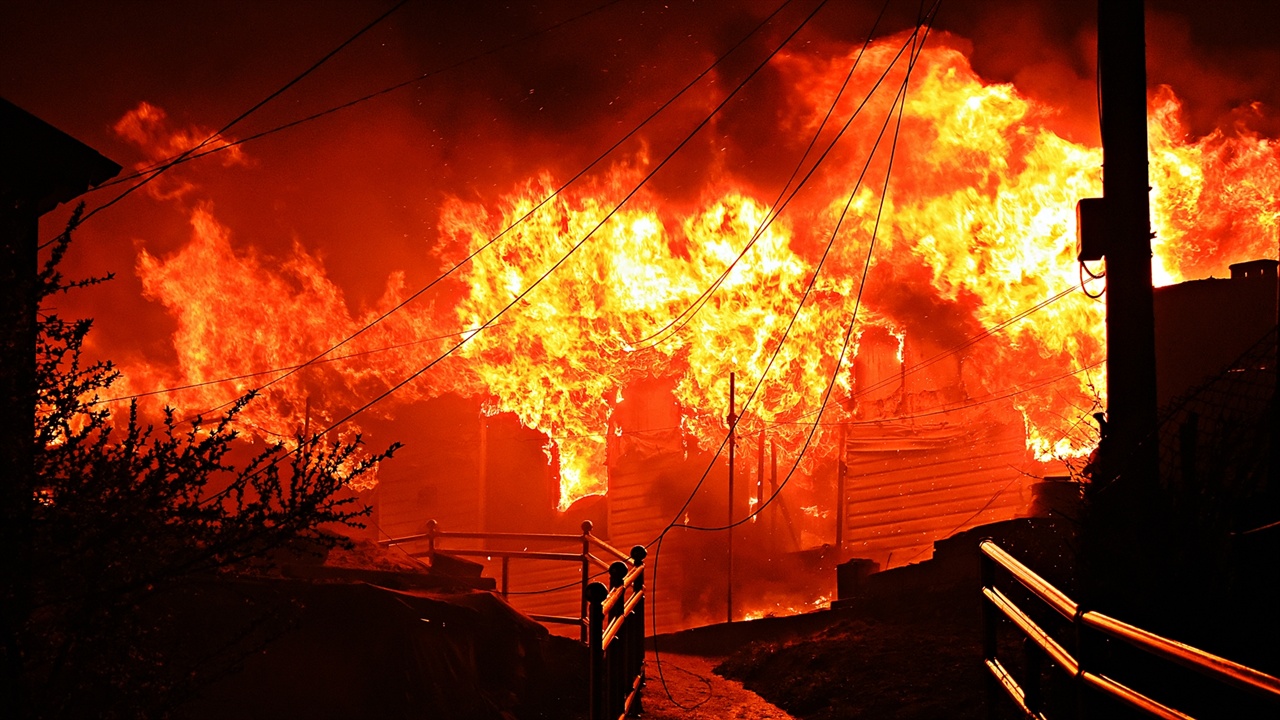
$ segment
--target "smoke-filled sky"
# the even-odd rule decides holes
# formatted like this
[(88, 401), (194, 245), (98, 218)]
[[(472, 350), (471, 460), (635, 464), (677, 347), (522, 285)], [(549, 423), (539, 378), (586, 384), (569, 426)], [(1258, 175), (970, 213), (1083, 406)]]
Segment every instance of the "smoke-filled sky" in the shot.
[[(355, 316), (375, 308), (396, 272), (410, 289), (429, 281), (439, 268), (437, 226), (447, 199), (489, 202), (545, 170), (562, 181), (608, 147), (777, 7), (774, 0), (729, 2), (561, 0), (507, 3), (412, 0), (311, 74), (231, 130), (228, 139), (244, 138), (417, 77), (427, 77), (369, 101), (177, 168), (84, 225), (67, 266), (72, 276), (115, 274), (115, 281), (68, 298), (63, 310), (97, 318), (96, 339), (102, 352), (125, 362), (171, 358), (174, 320), (162, 305), (144, 296), (139, 259), (169, 257), (190, 240), (192, 211), (204, 208), (231, 234), (233, 246), (269, 257), (288, 255), (295, 246), (318, 258)], [(18, 2), (7, 3), (0, 35), (0, 94), (130, 169), (161, 159), (210, 134), (276, 90), (390, 7), (392, 2)], [(1280, 54), (1275, 41), (1280, 13), (1273, 2), (1148, 2), (1149, 81), (1169, 85), (1184, 100), (1189, 133), (1244, 126), (1273, 138), (1280, 133)], [(1012, 82), (1025, 95), (1059, 109), (1054, 130), (1070, 140), (1096, 143), (1094, 3), (945, 0), (937, 20), (952, 45), (971, 48), (971, 64), (987, 81)], [(746, 188), (770, 186), (793, 146), (778, 73), (767, 68), (651, 185), (673, 204), (696, 201), (710, 170)], [(712, 75), (712, 92), (680, 102), (618, 159), (662, 152), (695, 119), (818, 4), (811, 0), (795, 0)], [(788, 47), (821, 59), (862, 43), (880, 9), (880, 2), (830, 0)], [(879, 36), (911, 26), (918, 3), (891, 2)], [(123, 189), (119, 186), (86, 197), (90, 210)], [(47, 217), (41, 235), (56, 234), (66, 212)]]

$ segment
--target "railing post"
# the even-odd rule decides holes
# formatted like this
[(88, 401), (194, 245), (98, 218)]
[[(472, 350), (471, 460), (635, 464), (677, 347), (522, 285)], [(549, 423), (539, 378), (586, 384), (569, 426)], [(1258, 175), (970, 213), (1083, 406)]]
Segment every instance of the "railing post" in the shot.
[[(640, 689), (644, 684), (645, 624), (645, 599), (642, 594), (635, 604), (634, 617), (628, 619), (631, 641), (628, 645), (629, 668), (628, 673), (628, 682), (633, 683), (637, 690), (632, 707), (635, 714), (642, 714), (642, 693)], [(647, 549), (641, 545), (635, 545), (630, 552), (633, 566), (642, 569), (636, 576), (633, 587), (633, 593), (640, 594), (644, 592), (645, 584), (644, 562), (647, 556)]]
[[(619, 627), (610, 643), (610, 647), (604, 648), (607, 679), (606, 684), (606, 708), (610, 718), (615, 718), (619, 715), (626, 696), (623, 686), (627, 663), (626, 638), (623, 627)], [(609, 566), (610, 586), (610, 594), (619, 593), (609, 611), (607, 625), (611, 625), (615, 622), (625, 623), (627, 619), (622, 617), (625, 608), (626, 590), (623, 583), (629, 568), (625, 562), (616, 561)]]
[[(627, 565), (621, 561), (616, 561), (610, 565), (609, 569), (610, 585), (609, 583), (610, 592), (616, 589), (623, 587), (623, 582), (628, 571)], [(610, 621), (620, 616), (623, 611), (625, 596), (625, 590), (624, 588), (622, 598), (611, 607), (609, 615)]]
[(608, 590), (602, 583), (594, 582), (587, 585), (586, 598), (588, 607), (586, 632), (589, 652), (589, 720), (604, 720), (607, 716), (605, 704), (606, 682), (604, 675), (604, 652), (602, 643), (604, 624), (604, 616), (602, 604), (608, 594)]
[[(996, 659), (998, 644), (998, 609), (984, 595), (981, 600), (982, 606), (982, 639), (984, 663)], [(1002, 699), (1002, 690), (998, 681), (991, 673), (986, 672), (986, 701), (988, 717), (993, 719), (999, 716), (997, 709)], [(982, 545), (989, 541), (984, 538), (979, 545), (980, 575), (983, 588), (994, 588), (995, 580), (995, 561), (982, 550)]]
[(590, 566), (591, 536), (593, 525), (588, 519), (581, 523), (582, 537), (581, 584), (582, 589), (579, 615), (584, 623), (580, 631), (580, 642), (587, 643), (588, 639), (588, 588), (591, 570)]

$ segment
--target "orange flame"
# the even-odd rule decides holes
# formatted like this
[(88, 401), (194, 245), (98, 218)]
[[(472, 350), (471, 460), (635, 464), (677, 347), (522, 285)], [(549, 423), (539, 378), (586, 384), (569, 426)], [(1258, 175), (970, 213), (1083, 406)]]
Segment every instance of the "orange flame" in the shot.
[[(483, 399), (486, 413), (510, 412), (549, 437), (548, 458), (558, 458), (562, 509), (581, 497), (607, 492), (606, 457), (612, 410), (626, 385), (649, 377), (673, 379), (686, 433), (707, 449), (724, 439), (729, 372), (739, 374), (739, 408), (759, 381), (760, 390), (743, 412), (742, 432), (769, 427), (785, 448), (798, 449), (833, 377), (837, 402), (825, 406), (824, 423), (859, 416), (858, 391), (849, 372), (860, 332), (871, 325), (889, 331), (903, 347), (924, 338), (945, 350), (996, 328), (1001, 331), (959, 350), (963, 383), (946, 401), (969, 404), (1009, 396), (1025, 417), (1029, 447), (1042, 459), (1088, 454), (1094, 440), (1078, 430), (1080, 416), (1104, 401), (1105, 376), (1096, 366), (1104, 357), (1103, 305), (1078, 291), (1055, 297), (1077, 284), (1074, 208), (1077, 199), (1100, 194), (1100, 150), (1066, 140), (1048, 129), (1055, 111), (1023, 97), (1013, 85), (983, 83), (960, 50), (943, 44), (926, 49), (912, 75), (883, 215), (877, 222), (880, 180), (859, 187), (838, 230), (835, 222), (894, 98), (883, 87), (782, 219), (767, 227), (698, 314), (669, 327), (728, 268), (771, 212), (761, 193), (722, 176), (705, 179), (704, 199), (691, 210), (643, 190), (614, 213), (613, 208), (644, 175), (644, 157), (574, 186), (531, 213), (558, 183), (549, 174), (532, 179), (495, 203), (449, 201), (441, 216), (442, 256), (460, 257), (532, 213), (459, 272), (456, 303), (402, 310), (351, 344), (346, 354), (366, 352), (361, 361), (312, 367), (274, 387), (246, 413), (246, 421), (277, 432), (299, 426), (306, 399), (325, 422), (419, 369), (451, 344), (440, 336), (501, 320), (471, 337), (451, 359), (396, 397), (403, 402), (451, 391)], [(195, 211), (193, 242), (170, 259), (142, 255), (139, 266), (147, 292), (175, 315), (177, 360), (169, 382), (193, 383), (258, 367), (287, 367), (342, 339), (371, 319), (348, 311), (340, 290), (325, 279), (322, 260), (297, 247), (291, 257), (271, 264), (250, 251), (235, 253), (207, 207)], [(1280, 158), (1273, 141), (1242, 132), (1186, 140), (1180, 131), (1178, 101), (1169, 89), (1156, 93), (1150, 125), (1155, 271), (1162, 284), (1222, 269), (1226, 263), (1276, 255)], [(846, 73), (850, 58), (780, 57), (797, 137), (811, 134)], [(875, 44), (852, 86), (867, 91), (899, 46), (893, 40)], [(224, 401), (226, 390), (196, 388), (181, 403), (194, 409)], [(833, 232), (835, 242), (802, 309), (792, 318)], [(859, 310), (853, 340), (841, 368), (838, 359), (855, 306)], [(400, 278), (391, 278), (383, 307), (401, 298)], [(869, 177), (887, 171), (887, 150), (880, 150)], [(834, 446), (821, 427), (814, 449)], [(870, 253), (867, 287), (859, 286)], [(1042, 304), (1020, 321), (1001, 325)]]

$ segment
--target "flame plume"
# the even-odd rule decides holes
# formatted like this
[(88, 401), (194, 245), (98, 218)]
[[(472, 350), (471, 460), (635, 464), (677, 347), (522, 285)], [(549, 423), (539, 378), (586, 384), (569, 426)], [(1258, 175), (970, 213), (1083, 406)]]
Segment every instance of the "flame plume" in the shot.
[[(245, 411), (245, 421), (271, 432), (291, 434), (309, 397), (319, 420), (332, 419), (427, 364), (451, 344), (442, 336), (483, 325), (533, 285), (582, 238), (592, 237), (493, 326), (472, 336), (453, 356), (393, 399), (406, 403), (448, 392), (482, 398), (487, 413), (509, 412), (549, 437), (548, 459), (558, 458), (562, 509), (581, 497), (608, 492), (606, 457), (614, 403), (628, 384), (651, 378), (672, 380), (687, 436), (706, 449), (720, 444), (729, 371), (762, 391), (745, 411), (742, 432), (766, 428), (796, 449), (832, 377), (843, 402), (823, 416), (824, 424), (868, 416), (852, 374), (835, 363), (853, 309), (879, 203), (879, 181), (858, 190), (826, 265), (767, 377), (764, 369), (793, 313), (893, 98), (882, 88), (780, 220), (768, 226), (699, 313), (648, 342), (716, 281), (767, 219), (772, 189), (753, 188), (722, 167), (707, 171), (698, 203), (667, 201), (657, 191), (643, 190), (592, 233), (644, 174), (645, 153), (561, 193), (456, 274), (452, 294), (400, 311), (338, 352), (363, 354), (357, 360), (313, 366), (279, 383)], [(1075, 201), (1100, 194), (1101, 150), (1067, 140), (1050, 130), (1057, 111), (1026, 98), (1013, 85), (986, 83), (974, 73), (959, 43), (944, 37), (923, 52), (911, 79), (889, 191), (855, 333), (883, 329), (906, 345), (926, 337), (934, 347), (958, 349), (962, 382), (935, 397), (935, 411), (1008, 396), (1025, 417), (1028, 446), (1042, 459), (1086, 455), (1094, 441), (1079, 430), (1081, 416), (1103, 402), (1104, 377), (1092, 368), (1105, 358), (1103, 304), (1069, 288), (1080, 282), (1075, 257)], [(177, 321), (173, 367), (130, 369), (135, 384), (185, 384), (241, 374), (246, 368), (287, 367), (341, 341), (374, 317), (350, 312), (339, 289), (325, 278), (322, 260), (299, 247), (282, 262), (234, 251), (209, 207), (201, 207), (190, 246), (168, 258), (142, 254), (138, 268), (150, 297), (164, 304)], [(1187, 139), (1172, 89), (1154, 93), (1150, 124), (1154, 267), (1161, 285), (1220, 271), (1230, 262), (1276, 256), (1280, 159), (1274, 141), (1240, 130)], [(550, 173), (527, 180), (494, 202), (450, 200), (440, 216), (440, 255), (462, 258), (534, 208), (558, 183)], [(815, 132), (853, 57), (822, 59), (791, 53), (777, 58), (792, 137), (778, 141), (795, 145)], [(865, 94), (899, 46), (900, 37), (873, 44), (851, 84)], [(196, 387), (172, 401), (193, 412), (227, 401), (226, 387)], [(830, 437), (820, 437), (807, 463), (835, 450)], [(398, 276), (388, 283), (384, 307), (404, 296)], [(885, 152), (872, 161), (870, 178), (886, 173)], [(253, 377), (235, 383), (237, 393), (262, 383)], [(854, 100), (844, 100), (836, 114), (847, 118)], [(902, 82), (900, 67), (884, 87)], [(1018, 322), (1003, 323), (1041, 305)]]

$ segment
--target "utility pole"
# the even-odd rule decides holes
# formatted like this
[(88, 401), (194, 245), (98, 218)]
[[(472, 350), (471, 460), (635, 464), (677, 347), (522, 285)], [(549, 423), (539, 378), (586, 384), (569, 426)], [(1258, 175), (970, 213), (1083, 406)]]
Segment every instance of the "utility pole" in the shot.
[(727, 590), (727, 622), (732, 623), (734, 619), (733, 608), (733, 507), (735, 468), (736, 426), (737, 420), (735, 400), (735, 373), (731, 372), (730, 376), (729, 397), (729, 412), (727, 417), (729, 429), (728, 448), (728, 523), (728, 567)]
[(1129, 486), (1152, 486), (1157, 482), (1155, 344), (1151, 257), (1144, 15), (1143, 0), (1100, 0), (1098, 46), (1103, 157), (1103, 197), (1107, 210), (1106, 268), (1108, 404), (1108, 448), (1104, 448), (1104, 466), (1107, 476)]
[[(1098, 61), (1100, 126), (1103, 151), (1103, 197), (1080, 200), (1078, 207), (1080, 261), (1106, 259), (1107, 414), (1099, 419), (1101, 438), (1088, 489), (1088, 522), (1082, 538), (1083, 597), (1087, 603), (1121, 603), (1114, 612), (1129, 612), (1142, 602), (1134, 588), (1159, 576), (1154, 564), (1160, 554), (1157, 406), (1148, 159), (1144, 13), (1143, 0), (1098, 0)], [(1134, 574), (1149, 574), (1145, 581)]]
[(1082, 199), (1077, 207), (1081, 261), (1106, 259), (1107, 394), (1108, 408), (1099, 449), (1100, 467), (1095, 469), (1094, 485), (1119, 485), (1134, 493), (1154, 487), (1157, 482), (1155, 343), (1151, 258), (1151, 237), (1149, 199), (1144, 13), (1142, 0), (1100, 0), (1098, 7), (1098, 46), (1100, 125), (1103, 153), (1103, 197)]

